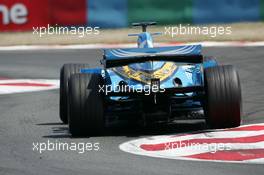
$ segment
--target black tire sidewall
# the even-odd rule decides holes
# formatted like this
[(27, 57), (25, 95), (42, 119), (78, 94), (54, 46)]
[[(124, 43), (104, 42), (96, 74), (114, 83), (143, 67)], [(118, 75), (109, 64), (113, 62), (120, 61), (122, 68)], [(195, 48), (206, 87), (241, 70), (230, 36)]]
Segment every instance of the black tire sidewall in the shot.
[(101, 75), (97, 74), (75, 74), (70, 78), (69, 87), (69, 128), (70, 132), (73, 136), (94, 135), (98, 135), (102, 134), (104, 127), (104, 104), (103, 95), (99, 93), (99, 86), (102, 80)]
[(64, 64), (60, 71), (60, 118), (63, 123), (66, 124), (68, 123), (68, 82), (70, 78), (70, 76), (76, 73), (79, 73), (80, 69), (85, 68), (89, 68), (89, 65), (87, 64), (77, 64), (67, 63), (69, 64)]
[(212, 128), (226, 128), (239, 126), (241, 122), (241, 112), (242, 108), (241, 101), (241, 90), (239, 78), (238, 74), (234, 67), (230, 65), (220, 66), (212, 67), (205, 69), (204, 79), (205, 91), (205, 99), (204, 110), (207, 124)]

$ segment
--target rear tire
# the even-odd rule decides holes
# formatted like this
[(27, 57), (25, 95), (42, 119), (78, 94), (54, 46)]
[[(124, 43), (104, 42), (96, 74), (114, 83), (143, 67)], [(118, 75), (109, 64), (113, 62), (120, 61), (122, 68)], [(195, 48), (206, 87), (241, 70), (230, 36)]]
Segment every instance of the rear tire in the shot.
[(72, 74), (79, 73), (81, 68), (89, 68), (89, 65), (87, 64), (64, 64), (60, 72), (60, 118), (63, 123), (66, 124), (68, 123), (68, 83), (69, 79)]
[(211, 128), (223, 128), (236, 127), (240, 125), (241, 121), (241, 111), (242, 107), (241, 102), (241, 90), (239, 77), (237, 72), (233, 66), (229, 65), (223, 66), (218, 66), (205, 69), (204, 79), (205, 85), (205, 101), (204, 110), (207, 123)]
[(71, 76), (69, 83), (69, 130), (72, 136), (82, 136), (87, 135), (89, 136), (102, 134), (104, 127), (104, 104), (103, 95), (99, 91), (99, 85), (102, 84), (102, 79), (101, 75), (97, 74), (75, 74)]

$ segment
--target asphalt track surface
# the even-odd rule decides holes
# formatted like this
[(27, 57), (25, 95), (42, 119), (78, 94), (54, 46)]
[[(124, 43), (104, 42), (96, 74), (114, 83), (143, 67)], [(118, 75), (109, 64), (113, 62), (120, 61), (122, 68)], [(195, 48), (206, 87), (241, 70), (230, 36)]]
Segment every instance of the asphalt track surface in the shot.
[[(45, 174), (49, 175), (54, 174), (62, 174), (66, 175), (79, 174), (91, 175), (104, 174), (122, 175), (126, 174), (159, 175), (163, 174), (184, 175), (218, 175), (222, 174), (243, 175), (255, 175), (264, 173), (264, 168), (263, 164), (242, 164), (192, 161), (162, 159), (140, 156), (127, 153), (120, 150), (118, 146), (122, 143), (132, 139), (150, 135), (178, 133), (193, 130), (203, 129), (203, 124), (177, 124), (169, 127), (163, 126), (140, 129), (135, 125), (131, 125), (114, 129), (109, 129), (109, 134), (100, 137), (82, 138), (71, 138), (67, 131), (67, 126), (60, 123), (59, 116), (59, 90), (52, 90), (48, 91), (5, 95), (0, 95), (0, 174), (25, 175)], [(214, 48), (205, 48), (203, 52), (208, 55), (215, 55), (222, 64), (233, 64), (238, 68), (241, 80), (243, 93), (243, 107), (244, 113), (243, 124), (264, 123), (264, 72), (263, 68), (264, 64), (264, 47), (244, 47), (238, 48), (216, 47)], [(98, 66), (101, 55), (101, 50), (55, 50), (51, 51), (0, 51), (0, 76), (14, 78), (35, 78), (58, 79), (60, 67), (65, 63), (76, 62), (83, 62), (88, 63), (92, 66)], [(41, 154), (33, 149), (32, 142), (47, 142), (47, 140), (54, 141), (69, 142), (83, 142), (100, 143), (100, 151), (91, 151), (80, 154), (74, 151), (47, 151)]]

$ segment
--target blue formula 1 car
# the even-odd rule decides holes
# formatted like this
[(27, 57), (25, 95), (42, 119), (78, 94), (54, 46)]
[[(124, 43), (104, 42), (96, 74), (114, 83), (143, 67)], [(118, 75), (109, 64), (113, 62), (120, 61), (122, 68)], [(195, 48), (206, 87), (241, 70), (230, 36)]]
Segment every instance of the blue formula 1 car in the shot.
[(159, 33), (147, 33), (146, 26), (156, 24), (152, 22), (146, 22), (144, 23), (135, 23), (134, 26), (142, 26), (143, 32), (139, 34), (130, 34), (133, 36), (138, 36), (138, 48), (104, 49), (103, 59), (101, 60), (102, 68), (91, 68), (86, 64), (66, 64), (61, 68), (60, 81), (60, 117), (63, 122), (69, 124), (69, 131), (73, 136), (102, 134), (104, 130), (106, 121), (113, 120), (141, 120), (145, 123), (153, 121), (170, 121), (180, 119), (205, 119), (206, 123), (212, 128), (223, 128), (239, 126), (241, 113), (241, 91), (239, 77), (237, 72), (233, 66), (229, 65), (219, 65), (214, 58), (203, 56), (201, 52), (201, 45), (190, 45), (167, 47), (153, 47), (152, 36)]

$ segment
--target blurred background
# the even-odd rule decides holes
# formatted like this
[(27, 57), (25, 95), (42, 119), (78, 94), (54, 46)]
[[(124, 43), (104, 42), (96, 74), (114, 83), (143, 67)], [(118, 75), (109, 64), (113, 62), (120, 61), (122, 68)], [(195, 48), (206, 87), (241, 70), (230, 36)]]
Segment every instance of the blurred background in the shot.
[[(264, 20), (264, 0), (221, 0), (217, 1), (207, 0), (0, 0), (0, 33), (18, 32), (25, 31), (31, 31), (33, 27), (37, 27), (50, 25), (69, 26), (84, 26), (99, 27), (102, 29), (123, 29), (128, 27), (132, 22), (147, 21), (157, 21), (159, 25), (174, 25), (181, 24), (202, 25), (223, 24), (225, 25), (241, 23), (247, 25), (235, 25), (234, 30), (238, 32), (228, 38), (223, 38), (222, 40), (253, 40), (252, 41), (264, 39), (253, 35), (254, 33), (263, 34), (259, 33), (263, 28), (263, 24), (260, 22)], [(186, 39), (177, 38), (176, 41), (196, 41), (198, 38), (187, 37)], [(116, 38), (118, 43), (124, 41), (120, 38)], [(212, 40), (212, 38), (201, 38), (200, 40)], [(108, 42), (107, 36), (102, 35), (105, 39), (104, 41)], [(83, 44), (90, 41), (77, 41)], [(100, 37), (94, 43), (101, 42)], [(239, 29), (246, 31), (240, 33)], [(10, 35), (9, 41), (14, 36)], [(222, 38), (215, 38), (216, 41)], [(31, 44), (25, 41), (24, 44)], [(239, 34), (241, 39), (236, 36)]]

